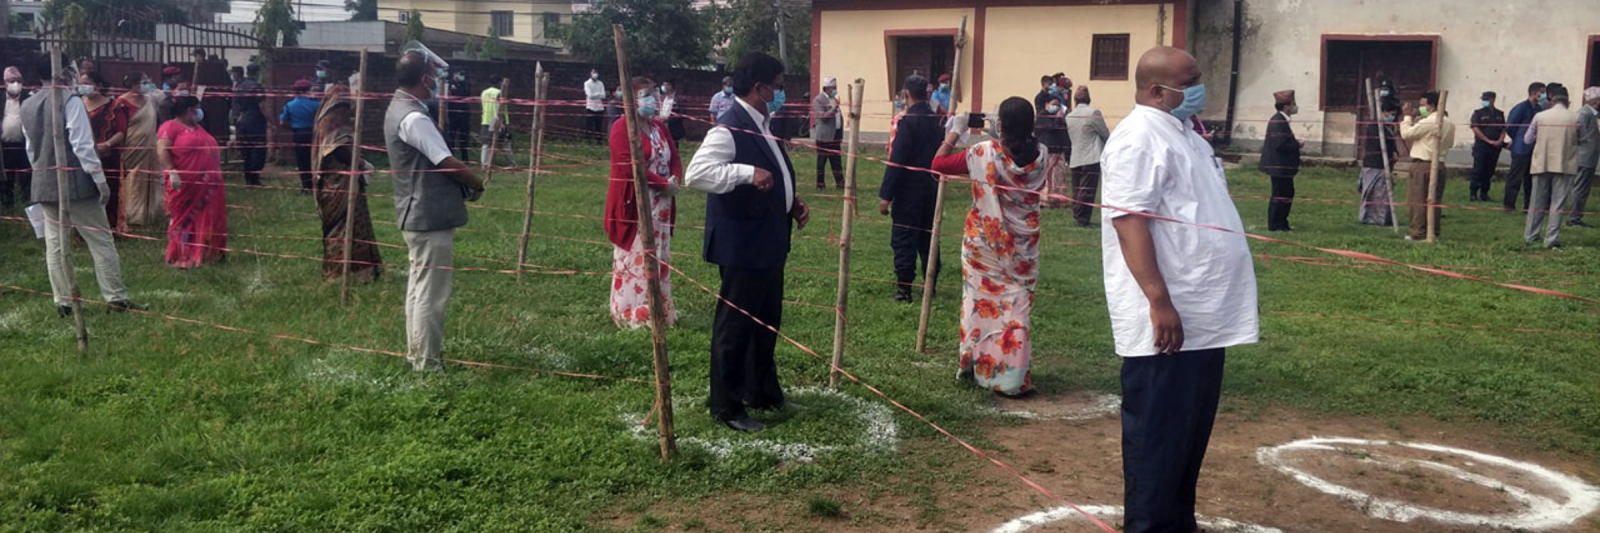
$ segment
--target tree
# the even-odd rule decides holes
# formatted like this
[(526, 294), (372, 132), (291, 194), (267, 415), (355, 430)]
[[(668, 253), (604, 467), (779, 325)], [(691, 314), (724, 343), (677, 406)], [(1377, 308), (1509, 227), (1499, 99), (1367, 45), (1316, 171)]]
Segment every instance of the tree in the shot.
[(344, 9), (351, 14), (350, 21), (374, 21), (378, 20), (378, 0), (344, 0)]
[(699, 67), (707, 64), (712, 39), (708, 15), (695, 9), (693, 0), (595, 0), (587, 12), (574, 18), (572, 22), (561, 26), (559, 40), (567, 44), (575, 55), (593, 62), (616, 63), (612, 23), (621, 24), (628, 36), (631, 62), (640, 65), (686, 67)]
[(497, 30), (491, 25), (488, 31), (487, 40), (483, 42), (477, 57), (482, 60), (490, 60), (503, 59), (505, 55), (505, 49)]
[(810, 32), (811, 9), (809, 2), (794, 2), (790, 0), (730, 0), (714, 10), (717, 31), (716, 42), (725, 44), (721, 51), (723, 57), (730, 63), (736, 62), (742, 55), (754, 51), (764, 52), (781, 58), (777, 28), (778, 17), (784, 17), (784, 33), (788, 62), (785, 66), (790, 72), (800, 72), (809, 69), (811, 37)]
[(478, 43), (476, 39), (469, 37), (463, 48), (462, 55), (470, 59), (479, 59), (481, 47)]
[(300, 28), (296, 21), (288, 0), (265, 0), (261, 8), (257, 13), (254, 32), (256, 38), (261, 42), (262, 50), (262, 56), (265, 57), (272, 47), (297, 47)]
[(87, 24), (87, 12), (81, 5), (74, 3), (66, 7), (61, 21), (64, 28), (62, 36), (67, 42), (65, 46), (66, 62), (78, 57), (84, 57), (90, 55), (89, 44), (90, 33)]
[(418, 9), (413, 9), (409, 12), (406, 30), (406, 42), (410, 42), (414, 41), (423, 44), (426, 28), (422, 20), (422, 13)]

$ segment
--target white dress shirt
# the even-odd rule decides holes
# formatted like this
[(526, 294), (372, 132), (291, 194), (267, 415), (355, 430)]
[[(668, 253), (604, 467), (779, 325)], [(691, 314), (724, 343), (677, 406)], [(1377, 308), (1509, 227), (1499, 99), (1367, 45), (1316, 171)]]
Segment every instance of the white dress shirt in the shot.
[(12, 97), (8, 94), (5, 100), (3, 121), (0, 121), (0, 140), (13, 143), (25, 141), (22, 128), (21, 113), (22, 100)]
[(675, 103), (675, 95), (671, 94), (665, 94), (659, 100), (659, 116), (663, 119), (671, 117)]
[[(82, 170), (90, 175), (95, 184), (107, 183), (101, 162), (96, 151), (91, 122), (80, 96), (67, 96), (63, 109), (67, 132), (67, 141), (79, 161)], [(36, 149), (29, 140), (24, 146), (30, 160), (36, 159)], [(31, 96), (35, 98), (48, 98), (49, 94), (46, 90)], [(23, 123), (25, 134), (27, 122)]]
[[(708, 131), (700, 147), (694, 155), (685, 173), (685, 184), (688, 188), (709, 194), (721, 194), (729, 192), (739, 186), (753, 183), (755, 166), (732, 163), (736, 150), (732, 132), (720, 125)], [(794, 189), (788, 165), (782, 163), (781, 151), (775, 137), (769, 130), (768, 118), (741, 98), (733, 99), (758, 124), (759, 134), (765, 139), (781, 173), (773, 176), (784, 190), (786, 210), (792, 209), (794, 202)]]
[[(1257, 342), (1259, 329), (1257, 292), (1253, 263), (1240, 216), (1228, 192), (1225, 175), (1209, 144), (1184, 122), (1159, 109), (1139, 105), (1119, 125), (1107, 142), (1102, 161), (1102, 194), (1107, 207), (1102, 213), (1108, 220), (1131, 215), (1125, 210), (1171, 218), (1184, 222), (1150, 219), (1149, 227), (1161, 273), (1184, 328), (1183, 351), (1223, 348)], [(1102, 224), (1103, 265), (1107, 298), (1117, 353), (1125, 357), (1156, 355), (1154, 328), (1150, 316), (1150, 303), (1126, 263), (1114, 223)], [(1216, 226), (1230, 231), (1223, 231), (1198, 225)]]
[(605, 110), (604, 101), (606, 94), (604, 83), (596, 79), (590, 79), (584, 83), (584, 87), (586, 96), (586, 110), (594, 112), (600, 112)]
[(402, 119), (399, 125), (398, 139), (416, 149), (431, 162), (436, 166), (453, 155), (450, 149), (434, 123), (426, 113), (420, 112), (414, 112)]

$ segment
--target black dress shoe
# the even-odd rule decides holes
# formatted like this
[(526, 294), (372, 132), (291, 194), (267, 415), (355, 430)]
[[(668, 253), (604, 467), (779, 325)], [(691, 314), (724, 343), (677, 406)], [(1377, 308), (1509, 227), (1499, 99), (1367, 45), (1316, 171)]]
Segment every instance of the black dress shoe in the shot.
[(58, 317), (64, 318), (69, 317), (73, 315), (73, 307), (65, 305), (57, 305)]
[(718, 419), (722, 424), (736, 431), (750, 433), (762, 431), (766, 428), (762, 423), (746, 414), (731, 420)]
[(899, 289), (894, 296), (894, 301), (901, 303), (913, 303), (913, 296), (911, 290), (908, 288)]
[(750, 409), (766, 412), (795, 411), (802, 411), (806, 409), (803, 405), (788, 401), (777, 404), (761, 406), (751, 406)]
[(108, 303), (108, 312), (126, 312), (131, 310), (136, 311), (144, 311), (148, 309), (148, 306), (127, 300), (118, 300)]
[(1572, 220), (1567, 222), (1567, 226), (1582, 227), (1591, 227), (1591, 225), (1580, 219)]

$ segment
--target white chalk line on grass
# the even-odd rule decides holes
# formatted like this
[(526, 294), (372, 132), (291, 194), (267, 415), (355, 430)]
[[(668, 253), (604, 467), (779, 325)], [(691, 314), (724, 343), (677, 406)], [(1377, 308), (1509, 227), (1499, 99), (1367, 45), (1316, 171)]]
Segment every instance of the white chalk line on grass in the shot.
[[(717, 458), (726, 458), (736, 453), (749, 451), (773, 454), (783, 461), (812, 462), (820, 455), (842, 450), (883, 451), (893, 450), (899, 442), (898, 424), (886, 406), (831, 389), (811, 387), (788, 390), (790, 397), (814, 396), (834, 398), (853, 405), (859, 410), (861, 421), (865, 426), (859, 443), (848, 445), (826, 445), (776, 441), (769, 439), (734, 440), (714, 438), (680, 437), (676, 439), (678, 444), (703, 448)], [(644, 416), (630, 413), (622, 416), (623, 422), (628, 425), (632, 436), (644, 442), (655, 442), (658, 438), (655, 427), (642, 426)], [(699, 405), (704, 399), (674, 397), (674, 405)]]
[[(1121, 396), (1106, 394), (1092, 393), (1087, 404), (1079, 408), (1071, 409), (1064, 409), (1054, 413), (1052, 409), (1043, 409), (1044, 412), (1025, 409), (1003, 409), (999, 407), (988, 407), (983, 410), (988, 413), (1030, 420), (1049, 420), (1078, 421), (1095, 419), (1119, 413), (1121, 406)], [(1027, 402), (1041, 402), (1038, 398), (1031, 400), (1024, 400), (1016, 405), (1027, 405)], [(1040, 407), (1054, 407), (1054, 404), (1040, 403)]]
[[(1262, 447), (1257, 452), (1258, 461), (1283, 473), (1312, 488), (1356, 504), (1370, 517), (1406, 523), (1421, 518), (1449, 525), (1521, 530), (1541, 530), (1569, 526), (1600, 508), (1600, 489), (1572, 476), (1533, 464), (1459, 448), (1421, 443), (1377, 441), (1347, 438), (1310, 438), (1272, 447)], [(1560, 502), (1499, 480), (1434, 461), (1393, 457), (1386, 464), (1370, 457), (1360, 461), (1392, 466), (1407, 462), (1495, 491), (1500, 491), (1527, 507), (1524, 511), (1491, 515), (1448, 511), (1377, 496), (1330, 482), (1296, 467), (1283, 457), (1285, 452), (1309, 451), (1342, 452), (1352, 446), (1384, 447), (1393, 446), (1463, 457), (1485, 464), (1523, 472), (1565, 495), (1566, 501)]]
[[(1076, 510), (1063, 506), (1031, 514), (1009, 521), (994, 529), (990, 533), (1022, 533), (1031, 529), (1053, 523), (1067, 521), (1085, 521), (1084, 516)], [(1213, 533), (1285, 533), (1275, 528), (1237, 522), (1229, 519), (1198, 516), (1197, 521), (1200, 526)], [(1087, 505), (1078, 507), (1083, 511), (1103, 521), (1115, 521), (1121, 519), (1124, 513), (1123, 507), (1110, 505)]]

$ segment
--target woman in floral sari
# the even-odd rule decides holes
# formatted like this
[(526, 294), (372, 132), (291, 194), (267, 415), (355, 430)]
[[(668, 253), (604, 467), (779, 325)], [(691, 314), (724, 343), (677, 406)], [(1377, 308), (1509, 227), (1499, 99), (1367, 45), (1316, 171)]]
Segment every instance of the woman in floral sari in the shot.
[(959, 375), (1010, 399), (1034, 394), (1031, 379), (1031, 313), (1038, 270), (1040, 206), (1046, 183), (1046, 147), (1034, 137), (1034, 107), (1025, 99), (1014, 97), (1004, 101), (998, 110), (998, 138), (972, 146), (964, 152), (953, 152), (966, 119), (955, 120), (931, 167), (940, 174), (972, 177), (973, 206), (966, 219), (962, 251), (964, 281), (961, 319)]
[(178, 96), (171, 107), (175, 118), (164, 123), (157, 134), (157, 152), (165, 172), (165, 204), (171, 217), (167, 234), (166, 263), (181, 269), (195, 268), (207, 262), (223, 260), (225, 254), (227, 231), (225, 197), (220, 166), (220, 148), (216, 140), (199, 125), (201, 112), (198, 99), (192, 96)]
[[(682, 165), (676, 145), (665, 122), (659, 119), (659, 107), (653, 82), (647, 78), (637, 77), (631, 81), (637, 100), (637, 131), (629, 131), (626, 120), (615, 120), (610, 131), (611, 166), (604, 224), (609, 239), (614, 245), (613, 279), (610, 302), (611, 317), (619, 327), (638, 328), (648, 324), (649, 314), (646, 286), (649, 269), (648, 252), (643, 246), (634, 187), (630, 135), (641, 137), (641, 148), (646, 159), (645, 168), (650, 190), (652, 218), (649, 230), (654, 232), (655, 255), (665, 262), (670, 262), (672, 230), (675, 219), (675, 194), (681, 182)], [(669, 271), (664, 265), (659, 271), (666, 325), (672, 325), (678, 316), (671, 296)]]
[(110, 196), (105, 206), (108, 221), (120, 229), (126, 225), (121, 223), (120, 192), (123, 185), (119, 148), (124, 141), (131, 110), (121, 99), (114, 100), (108, 97), (109, 85), (98, 73), (86, 73), (79, 76), (79, 84), (93, 88), (83, 99), (90, 121), (94, 139), (96, 152), (101, 161), (110, 191)]
[[(351, 182), (354, 106), (349, 87), (338, 84), (329, 89), (316, 116), (314, 133), (312, 169), (315, 177), (315, 193), (321, 219), (324, 256), (322, 271), (324, 280), (336, 280), (342, 277), (347, 224), (348, 190)], [(366, 197), (367, 175), (361, 174), (357, 182), (360, 188), (356, 198), (353, 223), (354, 239), (352, 243), (350, 269), (352, 282), (363, 283), (377, 279), (382, 274), (382, 259), (376, 244)], [(372, 170), (372, 165), (363, 159), (358, 159), (359, 170), (364, 173)]]
[(135, 73), (123, 77), (123, 86), (126, 91), (118, 100), (118, 104), (127, 108), (129, 118), (120, 150), (120, 158), (124, 180), (120, 196), (123, 218), (116, 223), (123, 232), (130, 226), (143, 226), (153, 224), (163, 211), (162, 173), (156, 151), (158, 123), (157, 115), (163, 95), (143, 74)]

